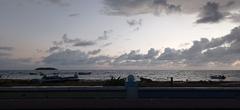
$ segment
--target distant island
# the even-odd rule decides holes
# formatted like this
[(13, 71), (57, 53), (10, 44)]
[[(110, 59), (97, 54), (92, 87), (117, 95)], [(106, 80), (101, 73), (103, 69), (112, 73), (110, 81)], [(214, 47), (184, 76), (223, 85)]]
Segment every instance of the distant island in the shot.
[(41, 67), (39, 68), (34, 69), (36, 70), (58, 70), (58, 69), (50, 67)]

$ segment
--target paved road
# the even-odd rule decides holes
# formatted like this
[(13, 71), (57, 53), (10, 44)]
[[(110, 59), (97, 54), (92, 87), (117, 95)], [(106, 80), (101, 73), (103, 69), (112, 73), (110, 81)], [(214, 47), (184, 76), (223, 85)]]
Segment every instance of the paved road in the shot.
[(69, 108), (71, 109), (82, 108), (240, 108), (240, 100), (230, 99), (13, 99), (1, 100), (0, 98), (0, 109), (65, 109)]
[(23, 88), (0, 88), (0, 110), (3, 109), (47, 109), (52, 108), (56, 109), (79, 108), (240, 108), (240, 88), (140, 88), (138, 92), (138, 98), (134, 99), (129, 99), (129, 97), (126, 97), (126, 90), (122, 87), (110, 87), (106, 88), (100, 87), (71, 87), (41, 88)]

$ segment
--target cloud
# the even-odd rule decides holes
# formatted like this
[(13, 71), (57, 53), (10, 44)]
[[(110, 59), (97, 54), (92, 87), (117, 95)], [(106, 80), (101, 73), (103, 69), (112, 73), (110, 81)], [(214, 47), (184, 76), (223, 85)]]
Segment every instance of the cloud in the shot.
[(133, 19), (132, 20), (128, 20), (126, 21), (129, 26), (141, 26), (142, 24), (142, 19), (137, 20)]
[(106, 43), (101, 46), (101, 47), (105, 47), (109, 46), (113, 44), (112, 42), (108, 42), (110, 43)]
[(103, 12), (108, 15), (127, 16), (133, 16), (141, 14), (148, 14), (159, 15), (164, 13), (169, 14), (167, 13), (179, 12), (183, 14), (199, 14), (198, 17), (199, 17), (196, 21), (196, 23), (217, 23), (224, 20), (225, 19), (233, 19), (232, 22), (238, 21), (238, 16), (234, 14), (232, 17), (227, 17), (229, 16), (235, 11), (240, 9), (240, 1), (238, 0), (126, 0), (122, 1), (116, 0), (105, 0), (103, 1), (104, 7)]
[(240, 12), (236, 13), (233, 13), (229, 15), (228, 20), (229, 18), (232, 22), (236, 23), (240, 23)]
[(1, 46), (0, 49), (0, 51), (12, 51), (14, 48), (13, 47)]
[(230, 65), (237, 60), (240, 59), (240, 27), (237, 27), (232, 30), (230, 34), (227, 35), (222, 37), (209, 40), (205, 38), (200, 39), (202, 40), (197, 41), (193, 41), (193, 45), (188, 49), (181, 50), (169, 49), (165, 49), (164, 53), (162, 53), (158, 59), (161, 60), (167, 60), (177, 62), (182, 61), (186, 64), (190, 66), (205, 65), (205, 66), (211, 62), (215, 62), (215, 64), (223, 64)]
[(70, 16), (68, 17), (76, 17), (80, 15), (80, 13), (73, 13), (68, 15)]
[(65, 1), (67, 0), (40, 0), (43, 1), (56, 5), (61, 6), (69, 6), (70, 4)]
[(226, 7), (230, 7), (234, 5), (235, 3), (235, 1), (230, 1), (224, 6)]
[(102, 36), (100, 36), (96, 39), (99, 40), (106, 40), (110, 37), (109, 34), (110, 34), (114, 31), (111, 30), (107, 30), (109, 31), (104, 31)]
[(96, 49), (98, 50), (89, 51), (88, 54), (92, 55), (96, 55), (100, 53), (102, 50), (100, 49)]
[(219, 4), (214, 2), (207, 2), (205, 6), (203, 8), (200, 14), (199, 15), (200, 19), (197, 20), (196, 23), (214, 23), (218, 22), (223, 19), (224, 19), (224, 17), (223, 12), (222, 14), (219, 10)]
[(22, 68), (29, 69), (33, 69), (31, 68), (35, 65), (31, 58), (11, 58), (8, 56), (0, 56), (0, 69), (9, 69), (7, 70), (11, 69), (13, 70), (20, 69), (24, 69)]
[(95, 65), (107, 63), (111, 60), (111, 57), (105, 56), (90, 57), (90, 55), (86, 53), (79, 50), (75, 50), (67, 49), (65, 50), (53, 53), (48, 56), (44, 58), (43, 63), (47, 64), (58, 65), (62, 65), (62, 66), (66, 65), (70, 66), (79, 65), (79, 66), (86, 65)]
[(132, 20), (128, 20), (126, 21), (128, 25), (132, 28), (135, 28), (132, 30), (137, 31), (138, 31), (142, 25), (142, 19), (137, 19), (139, 20), (133, 19)]
[(96, 44), (96, 42), (92, 41), (80, 41), (76, 42), (73, 46), (80, 47), (92, 46)]
[(155, 15), (158, 15), (164, 11), (164, 12), (168, 13), (172, 12), (181, 11), (181, 6), (179, 5), (170, 4), (167, 0), (126, 0), (122, 1), (116, 0), (104, 0), (104, 2), (103, 2), (105, 6), (104, 10), (103, 10), (105, 14), (112, 15), (118, 15), (129, 16), (142, 14), (146, 14), (151, 13)]
[(166, 68), (170, 69), (177, 68), (191, 68), (189, 69), (196, 68), (203, 68), (210, 67), (208, 68), (215, 67), (215, 68), (222, 67), (227, 67), (231, 68), (231, 65), (237, 66), (239, 59), (240, 61), (240, 27), (235, 27), (237, 28), (232, 29), (231, 33), (225, 36), (218, 38), (214, 38), (210, 40), (206, 38), (202, 38), (199, 40), (194, 40), (191, 47), (187, 49), (183, 49), (165, 48), (163, 52), (164, 53), (161, 53), (157, 50), (153, 49), (149, 49), (148, 53), (144, 54), (140, 54), (140, 50), (133, 50), (129, 53), (125, 53), (114, 59), (113, 60), (112, 65), (121, 66), (159, 66), (166, 69)]
[(131, 65), (137, 66), (136, 65), (140, 66), (141, 65), (147, 65), (153, 61), (156, 60), (157, 57), (159, 53), (159, 51), (152, 48), (147, 52), (149, 53), (144, 54), (138, 53), (141, 51), (139, 50), (133, 50), (129, 53), (127, 53), (123, 54), (116, 58), (114, 60), (112, 63), (114, 65), (120, 65), (124, 66)]
[(53, 46), (52, 48), (51, 46), (47, 52), (49, 52), (50, 53), (58, 50), (61, 49), (61, 48), (57, 46)]
[(240, 9), (239, 4), (240, 6), (240, 1), (238, 0), (170, 0), (168, 1), (172, 3), (170, 4), (181, 5), (181, 12), (184, 13), (188, 14), (199, 13), (202, 9), (208, 2), (217, 3), (219, 7), (219, 10), (223, 12), (228, 12), (233, 10), (237, 10)]
[(73, 44), (71, 45), (77, 47), (81, 47), (92, 46), (96, 44), (96, 42), (94, 41), (86, 40), (78, 39), (80, 38), (72, 39), (67, 37), (67, 34), (64, 34), (62, 38), (62, 41), (58, 42), (54, 42), (58, 44), (62, 42), (62, 43), (69, 44)]
[(29, 2), (35, 3), (41, 5), (49, 5), (47, 4), (55, 5), (59, 6), (64, 7), (70, 6), (70, 3), (68, 1), (64, 0), (26, 0)]
[(4, 46), (0, 46), (0, 57), (6, 57), (11, 55), (11, 53), (9, 53), (15, 49), (12, 47)]
[(181, 54), (181, 51), (170, 48), (165, 48), (164, 52), (158, 57), (158, 60), (162, 60), (165, 61), (163, 60), (170, 61), (174, 61), (179, 59)]
[(6, 56), (10, 56), (12, 54), (8, 53), (4, 53), (0, 52), (0, 57)]

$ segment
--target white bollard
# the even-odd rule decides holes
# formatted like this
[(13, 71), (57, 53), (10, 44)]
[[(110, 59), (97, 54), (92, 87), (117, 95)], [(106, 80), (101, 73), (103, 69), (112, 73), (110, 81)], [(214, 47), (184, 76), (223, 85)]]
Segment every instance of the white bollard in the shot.
[(125, 85), (126, 87), (127, 94), (127, 98), (132, 99), (138, 98), (138, 87), (136, 81), (135, 83), (135, 79), (133, 75), (129, 75), (127, 79), (127, 81)]

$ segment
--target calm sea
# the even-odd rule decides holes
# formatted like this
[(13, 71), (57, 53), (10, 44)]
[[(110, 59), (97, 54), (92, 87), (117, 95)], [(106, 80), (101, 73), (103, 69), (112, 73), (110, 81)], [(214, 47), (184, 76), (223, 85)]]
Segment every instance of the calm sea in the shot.
[(46, 71), (42, 71), (22, 70), (7, 70), (3, 71), (0, 71), (1, 80), (2, 79), (39, 79), (42, 77), (40, 74), (32, 75), (28, 74), (31, 73), (38, 73), (43, 72), (41, 73), (48, 74), (59, 73), (60, 76), (72, 76), (76, 73), (81, 72), (90, 72), (93, 74), (87, 75), (79, 75), (80, 80), (81, 79), (94, 80), (101, 80), (110, 79), (111, 77), (112, 76), (117, 78), (118, 77), (124, 78), (131, 74), (135, 76), (136, 80), (139, 80), (139, 77), (142, 77), (151, 79), (157, 81), (165, 81), (170, 80), (170, 76), (174, 78), (174, 80), (181, 81), (187, 81), (185, 80), (192, 81), (204, 81), (213, 80), (209, 78), (212, 75), (225, 75), (226, 77), (227, 78), (223, 81), (240, 81), (240, 70), (76, 70)]

